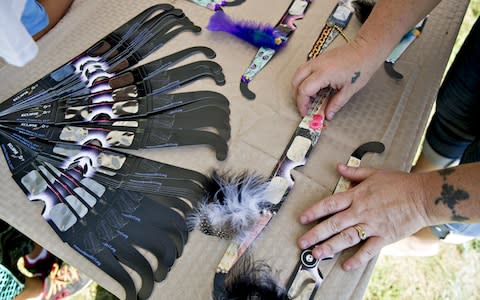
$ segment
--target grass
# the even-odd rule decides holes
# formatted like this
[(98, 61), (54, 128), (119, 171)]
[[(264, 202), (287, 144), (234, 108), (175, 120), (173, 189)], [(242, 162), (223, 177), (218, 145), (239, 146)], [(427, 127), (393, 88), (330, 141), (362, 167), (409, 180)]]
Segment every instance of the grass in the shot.
[[(462, 245), (442, 244), (438, 255), (431, 257), (396, 257), (380, 256), (377, 263), (364, 296), (364, 300), (374, 300), (379, 299), (386, 300), (409, 299), (480, 299), (480, 252), (480, 240), (474, 240)], [(465, 16), (449, 61), (448, 66), (450, 65), (476, 19), (480, 14), (480, 0), (472, 0)]]
[(469, 32), (469, 28), (471, 28), (479, 15), (480, 15), (480, 0), (470, 0), (470, 3), (460, 29), (454, 46), (447, 65), (447, 69), (452, 63), (462, 44)]
[(383, 299), (381, 300), (412, 299), (480, 299), (480, 287), (478, 283), (480, 279), (480, 255), (479, 242), (475, 240), (462, 245), (442, 244), (438, 255), (430, 257), (398, 257), (380, 256), (364, 297), (365, 300)]

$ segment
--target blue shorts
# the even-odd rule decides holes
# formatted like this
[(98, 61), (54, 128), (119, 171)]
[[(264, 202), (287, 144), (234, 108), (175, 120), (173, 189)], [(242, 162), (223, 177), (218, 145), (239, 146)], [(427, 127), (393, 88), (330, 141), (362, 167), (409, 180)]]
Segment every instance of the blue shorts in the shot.
[(27, 0), (22, 14), (21, 20), (28, 32), (32, 36), (46, 28), (48, 26), (49, 22), (48, 14), (46, 12), (44, 8), (41, 4), (34, 0)]
[[(453, 160), (459, 160), (460, 164), (480, 161), (480, 18), (475, 23), (456, 57), (445, 78), (439, 91), (436, 103), (436, 110), (426, 134), (426, 148), (430, 148), (440, 156)], [(480, 224), (445, 224), (444, 228), (452, 233), (467, 236), (480, 237)]]

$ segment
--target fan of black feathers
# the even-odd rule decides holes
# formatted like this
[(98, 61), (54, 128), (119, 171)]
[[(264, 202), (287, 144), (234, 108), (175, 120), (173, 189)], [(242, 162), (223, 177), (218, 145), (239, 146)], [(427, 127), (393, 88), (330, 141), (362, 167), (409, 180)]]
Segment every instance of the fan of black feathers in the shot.
[(277, 284), (272, 270), (266, 262), (262, 261), (254, 261), (251, 255), (247, 253), (241, 257), (241, 258), (228, 273), (223, 277), (216, 277), (217, 282), (213, 283), (220, 286), (219, 290), (224, 291), (213, 295), (215, 300), (282, 300), (286, 299), (286, 292), (284, 288)]

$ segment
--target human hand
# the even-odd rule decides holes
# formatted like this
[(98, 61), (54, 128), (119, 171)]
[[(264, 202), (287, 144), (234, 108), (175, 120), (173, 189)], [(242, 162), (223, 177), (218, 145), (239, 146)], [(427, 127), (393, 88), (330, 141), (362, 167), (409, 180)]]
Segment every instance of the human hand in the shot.
[(343, 268), (347, 271), (354, 270), (362, 266), (379, 253), (382, 247), (414, 233), (429, 224), (425, 208), (425, 196), (422, 188), (423, 184), (421, 175), (367, 168), (348, 167), (342, 164), (337, 166), (338, 173), (357, 185), (345, 192), (338, 193), (325, 198), (303, 212), (300, 217), (300, 222), (304, 225), (325, 217), (321, 222), (299, 238), (298, 244), (302, 250), (318, 243), (313, 250), (314, 257), (320, 259), (330, 256), (361, 242), (359, 235), (354, 226), (359, 225), (364, 229), (367, 238), (364, 244), (357, 250), (355, 254), (343, 263)]
[(331, 120), (336, 112), (338, 112), (349, 100), (352, 96), (366, 84), (378, 67), (378, 62), (369, 61), (368, 55), (362, 55), (363, 50), (360, 43), (355, 40), (347, 44), (327, 51), (316, 58), (308, 61), (299, 67), (294, 75), (292, 82), (292, 87), (293, 95), (296, 100), (298, 109), (302, 117), (306, 114), (310, 105), (310, 98), (314, 97), (319, 90), (329, 86), (337, 90), (336, 94), (330, 99), (325, 109), (326, 119)]

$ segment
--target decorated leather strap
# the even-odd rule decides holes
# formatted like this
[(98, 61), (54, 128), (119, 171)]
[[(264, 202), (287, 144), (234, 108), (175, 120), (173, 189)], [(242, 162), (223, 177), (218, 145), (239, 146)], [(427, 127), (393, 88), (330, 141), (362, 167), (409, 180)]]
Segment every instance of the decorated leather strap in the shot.
[[(302, 251), (299, 258), (299, 261), (294, 271), (289, 280), (287, 287), (287, 298), (290, 299), (303, 299), (301, 300), (313, 299), (316, 292), (324, 280), (324, 276), (318, 268), (320, 261), (315, 258), (312, 253), (314, 246)], [(359, 167), (362, 157), (367, 153), (382, 153), (385, 148), (382, 142), (368, 142), (357, 148), (351, 155), (347, 162), (347, 166), (354, 167)], [(343, 177), (340, 177), (338, 181), (333, 194), (345, 191), (350, 188), (350, 181)]]
[(317, 56), (328, 47), (339, 34), (343, 36), (348, 42), (348, 38), (343, 34), (343, 30), (348, 24), (354, 12), (354, 9), (351, 3), (353, 1), (339, 1), (328, 18), (327, 21), (317, 39), (312, 48), (308, 54), (307, 59), (311, 59)]
[(328, 99), (331, 95), (334, 89), (325, 89), (320, 92), (308, 113), (299, 124), (288, 145), (272, 174), (270, 178), (270, 182), (266, 192), (265, 199), (268, 199), (272, 206), (269, 210), (265, 210), (258, 222), (251, 232), (242, 240), (236, 240), (231, 243), (219, 264), (216, 271), (217, 272), (215, 280), (228, 272), (266, 226), (280, 208), (294, 185), (294, 180), (290, 172), (295, 168), (305, 165), (308, 157), (311, 151), (318, 141), (322, 131), (324, 123), (323, 117), (320, 113)]
[[(296, 29), (295, 21), (303, 18), (312, 0), (293, 0), (280, 20), (275, 27), (275, 32), (280, 36), (280, 42), (285, 44)], [(240, 90), (243, 96), (250, 100), (255, 99), (256, 95), (248, 87), (249, 82), (256, 76), (271, 59), (277, 51), (270, 48), (261, 47), (257, 52), (253, 60), (250, 65), (241, 77)]]

